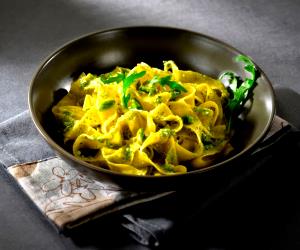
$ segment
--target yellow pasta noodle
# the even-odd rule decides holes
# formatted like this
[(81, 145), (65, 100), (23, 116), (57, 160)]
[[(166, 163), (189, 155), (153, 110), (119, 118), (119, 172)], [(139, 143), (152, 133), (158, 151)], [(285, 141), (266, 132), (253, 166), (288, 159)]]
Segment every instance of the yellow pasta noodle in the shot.
[(139, 175), (165, 175), (183, 173), (210, 165), (220, 156), (227, 154), (232, 148), (229, 142), (229, 136), (223, 112), (223, 107), (228, 97), (228, 92), (220, 81), (195, 71), (180, 70), (173, 61), (165, 61), (163, 69), (154, 68), (143, 62), (131, 69), (116, 67), (113, 71), (100, 75), (82, 73), (72, 84), (69, 92), (51, 109), (56, 118), (63, 126), (63, 132), (64, 142), (72, 145), (72, 153), (80, 159), (100, 167), (126, 174)]

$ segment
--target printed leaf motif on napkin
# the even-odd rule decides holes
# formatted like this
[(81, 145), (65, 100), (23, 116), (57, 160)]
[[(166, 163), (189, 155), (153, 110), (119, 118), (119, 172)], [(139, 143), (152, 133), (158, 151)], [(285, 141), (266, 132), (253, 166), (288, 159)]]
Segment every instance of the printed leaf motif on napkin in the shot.
[(67, 164), (59, 158), (54, 158), (34, 163), (17, 165), (8, 168), (8, 172), (17, 180), (20, 185), (43, 213), (57, 225), (61, 227), (68, 223), (112, 204), (117, 200), (121, 193), (117, 186), (100, 181), (99, 177), (95, 176), (93, 172), (88, 170), (75, 169)]

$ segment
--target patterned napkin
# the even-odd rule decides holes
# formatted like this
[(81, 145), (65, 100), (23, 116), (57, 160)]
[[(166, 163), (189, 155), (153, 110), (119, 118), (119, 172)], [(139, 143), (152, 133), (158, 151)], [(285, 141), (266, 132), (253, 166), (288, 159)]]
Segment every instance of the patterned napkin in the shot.
[[(91, 220), (143, 203), (150, 202), (175, 193), (175, 191), (157, 193), (135, 192), (131, 192), (124, 190), (115, 184), (113, 184), (104, 179), (95, 171), (85, 168), (74, 168), (53, 154), (53, 152), (38, 134), (32, 122), (28, 110), (17, 116), (0, 124), (0, 166), (6, 169), (9, 176), (13, 179), (47, 219), (52, 223), (61, 231), (65, 229), (69, 229)], [(140, 218), (136, 218), (132, 215), (126, 213), (124, 217), (126, 221), (123, 226), (128, 229), (136, 240), (145, 245), (149, 244), (150, 238), (154, 238), (163, 230), (167, 230), (173, 223), (163, 218), (153, 218), (151, 223)], [(276, 116), (272, 126), (267, 136), (257, 151), (262, 150), (270, 144), (276, 142), (279, 134), (290, 126), (286, 121)], [(154, 241), (157, 246), (158, 240)]]
[(122, 189), (115, 184), (110, 183), (104, 179), (95, 171), (85, 168), (74, 168), (56, 156), (50, 148), (38, 133), (32, 122), (28, 110), (19, 115), (0, 124), (0, 166), (6, 169), (8, 174), (23, 190), (42, 213), (61, 231), (78, 225), (89, 220), (121, 210), (128, 207), (160, 198), (168, 194), (170, 192), (158, 193), (130, 192)]
[(7, 169), (22, 188), (43, 214), (60, 229), (71, 228), (89, 220), (94, 219), (143, 202), (147, 202), (164, 196), (171, 192), (159, 193), (138, 193), (126, 191), (115, 185), (103, 180), (93, 171), (83, 168), (75, 168), (69, 165), (58, 157), (51, 158), (35, 162), (13, 165)]

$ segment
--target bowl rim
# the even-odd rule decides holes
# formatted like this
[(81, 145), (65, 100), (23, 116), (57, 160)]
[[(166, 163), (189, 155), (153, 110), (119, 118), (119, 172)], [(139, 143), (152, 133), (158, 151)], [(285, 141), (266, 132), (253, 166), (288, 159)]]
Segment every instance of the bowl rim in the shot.
[(37, 117), (32, 100), (34, 86), (36, 78), (38, 77), (40, 73), (47, 65), (50, 61), (67, 48), (74, 43), (84, 39), (105, 33), (139, 29), (151, 29), (172, 30), (178, 32), (184, 32), (193, 35), (202, 37), (222, 46), (231, 52), (237, 53), (248, 57), (252, 59), (252, 58), (235, 47), (215, 37), (197, 31), (184, 28), (169, 26), (136, 25), (138, 26), (125, 26), (103, 29), (101, 29), (78, 36), (75, 38), (68, 41), (53, 51), (41, 61), (30, 82), (27, 99), (30, 115), (33, 122), (39, 133), (54, 150), (54, 153), (67, 160), (97, 171), (97, 172), (106, 174), (107, 175), (125, 178), (131, 177), (139, 179), (155, 179), (176, 178), (179, 176), (190, 176), (206, 172), (220, 167), (223, 165), (227, 165), (236, 160), (248, 152), (252, 152), (257, 144), (264, 139), (270, 129), (276, 113), (275, 98), (275, 92), (270, 80), (266, 74), (256, 62), (252, 60), (254, 64), (264, 77), (267, 84), (270, 90), (271, 106), (271, 112), (265, 127), (259, 136), (247, 147), (230, 157), (226, 159), (203, 168), (196, 169), (189, 172), (169, 175), (163, 175), (155, 176), (143, 175), (125, 174), (99, 167), (79, 159), (64, 149), (50, 137)]

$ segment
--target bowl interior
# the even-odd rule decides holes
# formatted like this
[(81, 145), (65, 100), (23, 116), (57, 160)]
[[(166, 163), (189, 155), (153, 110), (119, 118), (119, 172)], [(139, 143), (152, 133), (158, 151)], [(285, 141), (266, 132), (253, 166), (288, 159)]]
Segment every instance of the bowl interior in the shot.
[[(230, 46), (213, 38), (197, 33), (185, 30), (163, 27), (129, 27), (98, 32), (82, 37), (67, 44), (51, 55), (41, 66), (32, 81), (29, 93), (29, 104), (32, 117), (35, 124), (42, 135), (58, 154), (73, 164), (78, 164), (92, 168), (96, 168), (90, 164), (78, 160), (62, 148), (49, 133), (44, 121), (45, 114), (54, 101), (59, 90), (64, 89), (68, 90), (72, 80), (79, 76), (81, 72), (104, 73), (113, 69), (116, 65), (131, 68), (141, 61), (145, 62), (151, 66), (162, 68), (164, 60), (174, 60), (180, 69), (193, 70), (198, 71), (216, 78), (224, 71), (231, 70), (243, 76), (243, 66), (234, 62), (233, 58), (242, 53)], [(274, 95), (272, 87), (265, 74), (261, 71), (261, 77), (254, 91), (254, 99), (244, 124), (238, 132), (234, 139), (238, 142), (238, 149), (235, 155), (206, 169), (195, 170), (194, 173), (200, 173), (208, 169), (227, 163), (241, 156), (251, 150), (266, 134), (271, 124), (275, 112)], [(97, 168), (100, 172), (111, 175), (119, 176), (119, 174)]]

